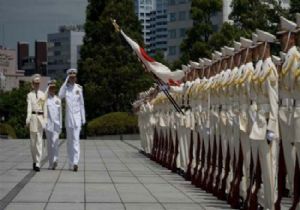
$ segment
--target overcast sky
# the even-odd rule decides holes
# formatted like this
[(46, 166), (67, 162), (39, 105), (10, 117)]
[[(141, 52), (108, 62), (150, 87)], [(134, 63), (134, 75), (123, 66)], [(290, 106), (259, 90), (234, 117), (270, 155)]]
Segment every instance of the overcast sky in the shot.
[(87, 0), (0, 0), (0, 45), (3, 45), (8, 48), (16, 49), (17, 43), (19, 41), (30, 42), (30, 54), (33, 55), (34, 43), (35, 40), (47, 40), (47, 34), (57, 32), (59, 25), (80, 24), (84, 23), (85, 17), (85, 12), (87, 4)]

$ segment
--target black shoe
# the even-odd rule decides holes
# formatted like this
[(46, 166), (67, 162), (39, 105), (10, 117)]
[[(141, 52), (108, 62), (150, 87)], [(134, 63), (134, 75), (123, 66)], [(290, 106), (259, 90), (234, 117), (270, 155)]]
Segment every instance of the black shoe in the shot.
[(52, 170), (55, 170), (57, 166), (57, 162), (54, 162), (53, 165)]
[(34, 171), (36, 167), (36, 163), (33, 163), (33, 169)]
[(76, 172), (78, 171), (78, 165), (74, 165), (73, 167), (73, 171)]
[(40, 172), (40, 168), (39, 167), (35, 167), (35, 171), (38, 172)]

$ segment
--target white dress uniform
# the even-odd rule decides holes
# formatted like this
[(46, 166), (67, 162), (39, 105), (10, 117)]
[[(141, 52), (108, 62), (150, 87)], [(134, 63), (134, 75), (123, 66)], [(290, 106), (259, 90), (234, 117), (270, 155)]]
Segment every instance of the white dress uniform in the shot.
[(85, 116), (85, 112), (83, 95), (83, 91), (81, 86), (77, 84), (72, 85), (65, 82), (59, 91), (59, 96), (61, 99), (65, 98), (66, 102), (66, 106), (65, 125), (67, 133), (67, 150), (69, 161), (69, 166), (70, 168), (78, 164), (80, 155), (80, 134), (81, 126), (85, 124), (86, 121)]
[[(31, 142), (30, 140), (32, 158), (34, 163), (36, 167), (40, 167), (42, 156), (42, 147), (43, 143), (42, 139), (43, 135), (43, 130), (47, 121), (47, 110), (45, 102), (46, 98), (44, 93), (43, 92), (39, 90), (36, 93), (33, 89), (27, 96), (27, 112), (26, 125), (29, 125), (30, 132), (30, 136)], [(33, 81), (37, 80), (39, 81), (41, 76), (37, 75), (33, 75)]]
[(49, 164), (49, 168), (51, 168), (56, 167), (52, 164), (57, 163), (58, 159), (58, 141), (62, 126), (62, 108), (61, 99), (56, 96), (56, 95), (52, 96), (48, 95), (46, 105), (47, 103), (48, 117), (48, 118), (45, 130), (46, 130), (47, 143), (48, 155)]
[[(276, 67), (269, 56), (263, 62), (261, 70), (258, 76), (259, 76), (257, 85), (258, 93), (257, 102), (258, 108), (256, 121), (255, 121), (250, 134), (250, 138), (257, 141), (259, 158), (261, 165), (263, 186), (260, 192), (260, 198), (264, 200), (262, 203), (265, 209), (275, 209), (274, 205), (277, 199), (277, 175), (278, 153), (278, 141), (279, 137), (278, 118), (278, 76)], [(267, 42), (272, 42), (276, 39), (274, 36), (266, 32), (258, 30), (258, 37), (260, 41)]]

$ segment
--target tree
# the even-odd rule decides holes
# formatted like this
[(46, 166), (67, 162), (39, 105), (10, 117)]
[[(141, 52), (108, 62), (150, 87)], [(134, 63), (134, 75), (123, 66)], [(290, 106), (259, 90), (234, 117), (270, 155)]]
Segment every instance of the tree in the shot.
[(181, 47), (182, 55), (181, 60), (186, 63), (190, 60), (196, 60), (202, 56), (209, 56), (211, 52), (208, 42), (210, 37), (213, 33), (213, 24), (211, 20), (211, 17), (218, 12), (221, 11), (222, 5), (222, 0), (192, 0), (191, 9), (191, 13), (193, 21), (193, 26), (187, 33), (187, 37), (182, 43)]
[(84, 88), (87, 115), (87, 119), (89, 120), (108, 112), (125, 111), (131, 110), (131, 102), (136, 98), (137, 93), (148, 88), (153, 81), (145, 74), (141, 65), (126, 42), (119, 34), (114, 31), (110, 18), (115, 18), (125, 32), (136, 41), (142, 44), (141, 29), (140, 24), (134, 12), (134, 5), (132, 0), (116, 1), (118, 0), (90, 0), (87, 7), (85, 29), (86, 33), (83, 46), (81, 50), (81, 59), (79, 62), (79, 79)]
[(220, 50), (221, 47), (226, 46), (232, 46), (234, 40), (240, 40), (238, 39), (242, 36), (246, 36), (246, 34), (236, 26), (227, 22), (225, 22), (222, 26), (219, 32), (217, 32), (211, 35), (209, 42), (209, 45), (212, 50)]
[(269, 32), (275, 34), (278, 28), (279, 18), (282, 15), (286, 15), (285, 11), (282, 7), (280, 1), (274, 0), (232, 0), (232, 12), (230, 15), (230, 19), (234, 20), (234, 24), (248, 36), (250, 36), (252, 32), (258, 29), (264, 30)]
[(22, 85), (17, 89), (13, 89), (12, 91), (0, 93), (0, 113), (1, 113), (0, 117), (4, 119), (4, 123), (8, 124), (13, 127), (18, 138), (28, 138), (29, 136), (29, 129), (25, 127), (26, 116), (27, 110), (27, 104), (26, 99), (29, 92), (31, 88), (29, 83), (25, 83), (27, 84)]
[(300, 11), (300, 0), (290, 0), (290, 8), (289, 13), (291, 17), (289, 17), (293, 20), (295, 20), (295, 13), (299, 13)]

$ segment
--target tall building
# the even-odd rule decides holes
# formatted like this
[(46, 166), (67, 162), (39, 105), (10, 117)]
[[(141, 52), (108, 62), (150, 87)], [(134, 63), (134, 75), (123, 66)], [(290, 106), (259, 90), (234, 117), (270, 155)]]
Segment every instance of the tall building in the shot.
[(144, 42), (147, 52), (151, 55), (155, 54), (158, 51), (163, 51), (163, 52), (167, 50), (167, 0), (135, 0), (135, 11), (138, 18), (141, 23), (142, 27), (142, 33), (144, 40)]
[(17, 47), (17, 51), (18, 59), (17, 57), (18, 63), (18, 69), (22, 69), (23, 64), (24, 60), (28, 59), (29, 55), (29, 43), (25, 42), (18, 42)]
[(168, 3), (167, 9), (168, 17), (168, 22), (167, 26), (168, 32), (167, 52), (166, 57), (168, 61), (173, 61), (179, 58), (180, 54), (180, 46), (182, 42), (182, 41), (186, 36), (186, 31), (192, 27), (193, 26), (193, 22), (191, 18), (190, 12), (191, 6), (191, 0), (169, 0)]
[(48, 75), (57, 78), (63, 78), (65, 75), (65, 71), (70, 68), (77, 68), (77, 63), (80, 58), (80, 48), (83, 43), (83, 39), (84, 35), (83, 28), (82, 26), (61, 26), (58, 33), (48, 34), (48, 71)]
[(35, 72), (40, 74), (44, 76), (47, 75), (47, 41), (35, 41)]

